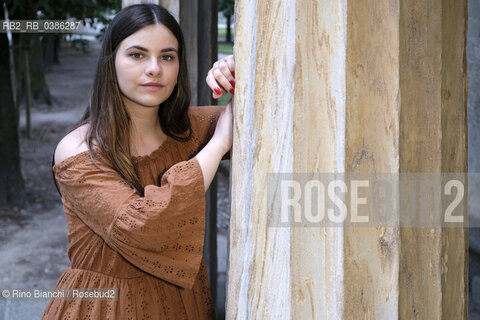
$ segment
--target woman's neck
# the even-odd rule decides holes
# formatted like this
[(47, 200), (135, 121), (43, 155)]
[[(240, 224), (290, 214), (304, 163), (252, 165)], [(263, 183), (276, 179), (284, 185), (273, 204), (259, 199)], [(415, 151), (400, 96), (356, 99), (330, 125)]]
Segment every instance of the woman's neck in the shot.
[(160, 146), (166, 138), (166, 135), (161, 128), (158, 116), (158, 107), (145, 107), (137, 106), (133, 107), (127, 105), (127, 109), (129, 113), (131, 120), (130, 137), (131, 135), (131, 153), (135, 156), (149, 154)]

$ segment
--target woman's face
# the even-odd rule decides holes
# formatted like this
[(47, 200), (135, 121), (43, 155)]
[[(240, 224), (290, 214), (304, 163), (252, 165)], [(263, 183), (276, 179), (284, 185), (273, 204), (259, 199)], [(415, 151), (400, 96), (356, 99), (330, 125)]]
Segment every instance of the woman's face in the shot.
[(123, 40), (119, 46), (115, 58), (115, 67), (119, 86), (121, 91), (124, 96), (124, 102), (129, 107), (135, 106), (152, 107), (156, 107), (167, 99), (171, 94), (175, 86), (179, 71), (178, 42), (172, 32), (165, 26), (159, 24), (155, 24), (142, 28)]

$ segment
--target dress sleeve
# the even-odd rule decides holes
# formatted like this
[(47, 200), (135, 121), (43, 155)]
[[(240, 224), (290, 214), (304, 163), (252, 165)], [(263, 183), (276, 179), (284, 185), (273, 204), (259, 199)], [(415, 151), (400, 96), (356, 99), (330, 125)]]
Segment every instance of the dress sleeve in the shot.
[[(203, 106), (201, 107), (191, 107), (189, 110), (190, 119), (192, 124), (192, 129), (196, 138), (199, 140), (199, 144), (202, 149), (212, 137), (215, 131), (216, 125), (219, 117), (221, 113), (225, 108), (225, 106)], [(226, 160), (230, 159), (230, 151), (225, 154), (222, 160)]]
[(139, 196), (119, 175), (116, 171), (97, 160), (98, 169), (91, 161), (87, 151), (82, 159), (77, 159), (72, 163), (72, 157), (53, 167), (62, 193), (64, 206), (78, 215), (81, 220), (110, 246), (135, 266), (157, 277), (184, 288), (191, 289), (195, 280), (202, 260), (205, 222), (205, 191), (202, 171), (196, 158), (181, 162), (171, 167), (162, 177), (161, 186), (149, 185), (145, 187), (143, 197)]

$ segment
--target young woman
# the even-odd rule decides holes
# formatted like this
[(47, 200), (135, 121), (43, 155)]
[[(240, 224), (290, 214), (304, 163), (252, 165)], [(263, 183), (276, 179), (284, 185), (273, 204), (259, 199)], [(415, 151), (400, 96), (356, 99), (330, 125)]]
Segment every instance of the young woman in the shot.
[[(227, 106), (189, 107), (190, 93), (187, 72), (184, 40), (179, 25), (165, 9), (153, 4), (127, 6), (117, 14), (106, 31), (98, 64), (90, 104), (81, 120), (60, 142), (55, 150), (53, 172), (59, 186), (69, 229), (68, 238), (70, 245), (68, 253), (72, 265), (63, 272), (55, 288), (113, 288), (118, 290), (117, 300), (51, 299), (41, 319), (214, 319), (214, 310), (203, 257), (203, 246), (205, 223), (205, 192), (211, 183), (220, 161), (232, 146), (232, 114), (230, 102)], [(232, 91), (234, 85), (233, 56), (214, 64), (206, 80), (215, 98), (227, 91)]]

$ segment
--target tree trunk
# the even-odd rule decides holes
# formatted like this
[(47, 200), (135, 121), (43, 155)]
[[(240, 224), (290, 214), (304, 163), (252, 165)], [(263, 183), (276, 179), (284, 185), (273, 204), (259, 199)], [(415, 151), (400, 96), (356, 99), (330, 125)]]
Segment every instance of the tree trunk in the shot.
[(30, 86), (31, 82), (29, 62), (29, 49), (26, 47), (24, 47), (23, 52), (23, 58), (25, 74), (24, 80), (25, 84), (24, 83), (25, 91), (25, 101), (26, 121), (26, 135), (27, 139), (31, 139), (31, 88)]
[(55, 41), (56, 35), (54, 34), (44, 34), (42, 39), (41, 42), (42, 42), (43, 54), (44, 67), (45, 73), (51, 72), (50, 71), (52, 66), (55, 62)]
[(23, 64), (23, 54), (22, 49), (25, 36), (24, 34), (16, 33), (12, 33), (12, 40), (14, 59), (14, 68), (16, 84), (15, 89), (15, 104), (16, 118), (17, 126), (19, 126), (19, 118), (21, 109), (21, 105), (24, 103), (24, 82)]
[[(27, 199), (20, 167), (19, 142), (18, 131), (15, 108), (13, 100), (10, 72), (9, 57), (9, 47), (6, 33), (0, 33), (0, 73), (3, 75), (0, 79), (0, 119), (1, 123), (0, 128), (0, 147), (2, 155), (0, 159), (0, 207), (24, 207), (27, 203)], [(4, 18), (3, 10), (0, 10), (0, 17)]]
[(227, 22), (226, 40), (227, 43), (231, 43), (232, 42), (231, 31), (231, 16), (229, 15), (226, 16)]
[(42, 45), (39, 34), (33, 34), (30, 41), (29, 60), (30, 72), (31, 80), (30, 84), (31, 88), (32, 98), (36, 107), (52, 106), (50, 92), (45, 77), (45, 72), (43, 54), (43, 50)]
[(57, 34), (55, 37), (54, 44), (54, 59), (53, 57), (54, 64), (59, 64), (60, 62), (59, 57), (59, 53), (61, 49), (61, 44), (62, 36)]
[(38, 34), (20, 34), (13, 34), (13, 42), (15, 58), (15, 69), (17, 85), (16, 92), (16, 107), (20, 110), (20, 106), (25, 104), (25, 76), (23, 59), (19, 58), (23, 56), (23, 48), (28, 45), (29, 51), (30, 82), (33, 106), (38, 107), (52, 106), (51, 97), (45, 77), (44, 63), (43, 58), (43, 48)]

